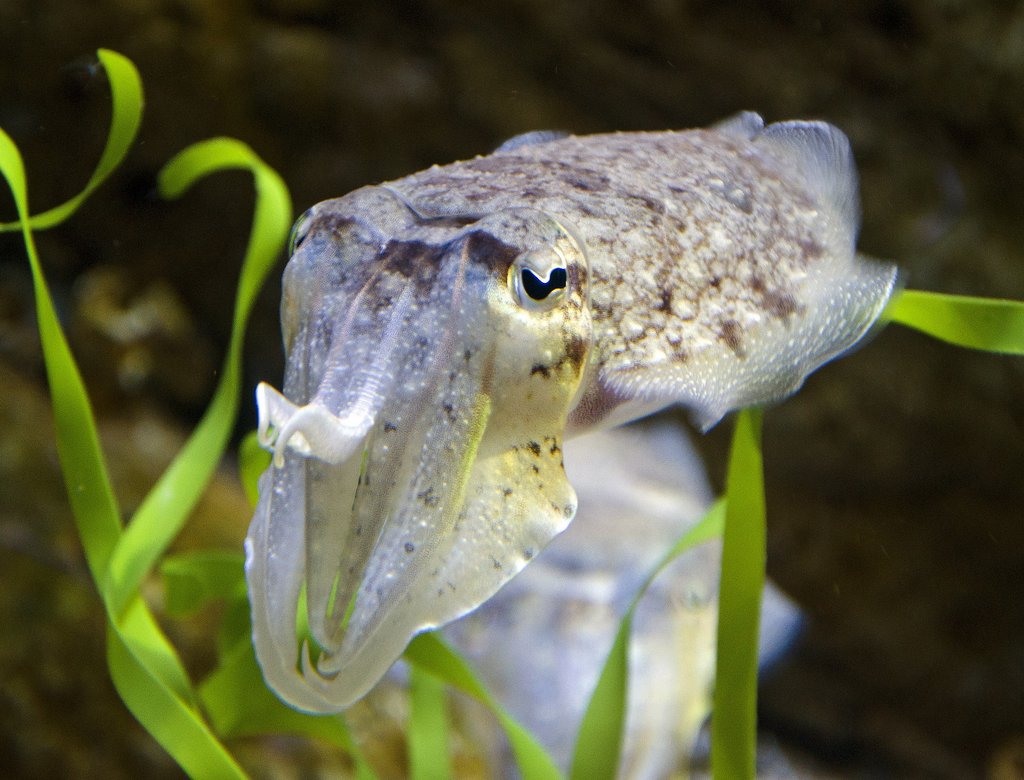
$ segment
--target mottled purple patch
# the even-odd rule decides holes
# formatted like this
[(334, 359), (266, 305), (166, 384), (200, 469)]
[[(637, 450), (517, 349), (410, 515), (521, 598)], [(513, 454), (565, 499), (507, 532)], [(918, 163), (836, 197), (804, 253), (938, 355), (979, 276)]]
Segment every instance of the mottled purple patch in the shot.
[(471, 261), (487, 268), (495, 275), (500, 278), (504, 278), (511, 264), (518, 255), (520, 250), (503, 242), (485, 230), (477, 230), (468, 234), (465, 239), (468, 243)]
[(590, 170), (582, 169), (576, 170), (563, 176), (563, 181), (576, 189), (588, 192), (600, 192), (607, 191), (610, 185), (610, 181), (608, 177)]

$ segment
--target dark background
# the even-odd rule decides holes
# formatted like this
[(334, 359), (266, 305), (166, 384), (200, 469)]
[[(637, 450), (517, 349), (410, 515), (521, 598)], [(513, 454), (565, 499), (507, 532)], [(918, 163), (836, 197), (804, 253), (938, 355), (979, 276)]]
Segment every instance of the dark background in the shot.
[[(489, 150), (511, 135), (542, 127), (583, 132), (697, 127), (742, 109), (758, 110), (769, 120), (816, 116), (834, 122), (850, 135), (862, 175), (864, 252), (900, 261), (909, 287), (1024, 299), (1024, 6), (1010, 3), (942, 2), (511, 2), (482, 5), (446, 1), (337, 3), (326, 0), (0, 0), (0, 123), (25, 152), (34, 211), (58, 203), (81, 189), (100, 153), (109, 117), (109, 94), (93, 53), (101, 45), (129, 55), (142, 72), (148, 100), (140, 141), (121, 170), (68, 224), (39, 237), (40, 252), (94, 398), (125, 510), (130, 510), (208, 400), (229, 328), (233, 286), (250, 219), (250, 183), (240, 173), (205, 182), (179, 203), (161, 204), (152, 189), (158, 168), (186, 144), (218, 134), (250, 143), (288, 181), (297, 210), (365, 184)], [(1012, 777), (1024, 767), (1024, 479), (1024, 364), (1018, 359), (969, 353), (893, 327), (854, 355), (825, 368), (797, 396), (766, 415), (770, 575), (804, 607), (810, 621), (802, 642), (762, 689), (761, 723), (783, 742), (844, 776)], [(178, 771), (125, 714), (106, 678), (101, 615), (77, 547), (56, 468), (25, 261), (18, 238), (0, 235), (0, 768), (15, 776), (175, 776)], [(192, 542), (236, 544), (247, 520), (244, 503), (226, 476), (203, 507)], [(275, 285), (270, 285), (250, 330), (246, 372), (251, 382), (281, 375)], [(250, 744), (242, 757), (266, 774), (291, 766), (289, 754)], [(699, 441), (714, 479), (721, 479), (728, 424)], [(209, 651), (184, 628), (171, 626), (179, 642), (195, 642), (198, 668)], [(0, 220), (14, 218), (7, 193), (0, 195)], [(329, 759), (304, 754), (293, 761), (316, 768)]]

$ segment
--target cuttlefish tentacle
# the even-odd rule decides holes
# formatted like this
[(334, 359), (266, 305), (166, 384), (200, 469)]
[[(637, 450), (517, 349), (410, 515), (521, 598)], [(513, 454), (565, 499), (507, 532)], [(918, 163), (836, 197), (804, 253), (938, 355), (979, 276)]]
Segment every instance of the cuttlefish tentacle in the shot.
[[(282, 319), (287, 360), (284, 394), (259, 386), (260, 441), (274, 453), (247, 542), (247, 567), (257, 657), (270, 684), (286, 702), (313, 712), (340, 711), (372, 687), (416, 632), (451, 621), (489, 598), (572, 520), (577, 499), (562, 470), (563, 436), (634, 419), (671, 403), (686, 404), (702, 428), (736, 407), (772, 402), (795, 390), (812, 370), (856, 343), (877, 319), (895, 285), (895, 266), (863, 260), (854, 251), (859, 221), (858, 185), (848, 142), (841, 132), (821, 121), (768, 124), (748, 112), (708, 130), (573, 137), (541, 132), (517, 138), (491, 155), (429, 170), (315, 206), (300, 221), (285, 278)], [(298, 605), (305, 597), (308, 631), (299, 629)]]
[[(382, 349), (375, 356), (374, 364), (357, 373), (347, 373), (348, 363), (341, 355), (328, 356), (329, 367), (314, 398), (300, 408), (263, 382), (257, 389), (257, 399), (260, 412), (258, 435), (261, 445), (273, 450), (275, 466), (281, 467), (285, 449), (290, 447), (300, 454), (334, 464), (341, 463), (353, 454), (366, 436), (388, 393), (394, 376), (392, 361), (412, 295), (411, 284), (401, 292), (381, 336)], [(346, 339), (342, 337), (332, 347), (332, 351), (345, 349)], [(346, 327), (342, 336), (348, 336), (350, 328)], [(352, 307), (360, 305), (358, 296)], [(349, 392), (339, 392), (339, 388), (344, 388)]]

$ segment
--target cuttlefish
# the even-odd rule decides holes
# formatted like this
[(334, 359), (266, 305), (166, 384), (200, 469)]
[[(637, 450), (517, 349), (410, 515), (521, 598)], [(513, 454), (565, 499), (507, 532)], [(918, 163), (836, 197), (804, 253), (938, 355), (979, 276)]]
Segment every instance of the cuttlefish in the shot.
[(766, 126), (758, 115), (747, 112), (706, 130), (571, 136), (540, 131), (513, 138), (493, 153), (358, 190), (312, 207), (296, 224), (283, 286), (282, 323), (287, 362), (283, 395), (264, 383), (257, 388), (260, 440), (273, 453), (246, 543), (254, 644), (266, 681), (286, 703), (310, 712), (341, 711), (374, 687), (416, 633), (448, 623), (485, 602), (573, 520), (578, 500), (563, 471), (562, 441), (574, 434), (624, 423), (675, 403), (688, 406), (698, 427), (707, 429), (732, 409), (774, 402), (797, 390), (809, 373), (857, 343), (877, 319), (896, 285), (896, 267), (858, 256), (859, 190), (849, 142), (841, 130), (820, 121), (789, 121)]

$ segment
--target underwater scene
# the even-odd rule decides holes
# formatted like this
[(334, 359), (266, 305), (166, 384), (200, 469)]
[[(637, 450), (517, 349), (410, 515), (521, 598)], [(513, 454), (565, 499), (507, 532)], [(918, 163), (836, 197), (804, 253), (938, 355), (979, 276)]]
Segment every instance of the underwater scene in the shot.
[(0, 0), (0, 761), (0, 777), (507, 778), (1015, 778), (1024, 774), (1024, 8), (975, 4), (606, 2), (459, 4), (440, 2)]

